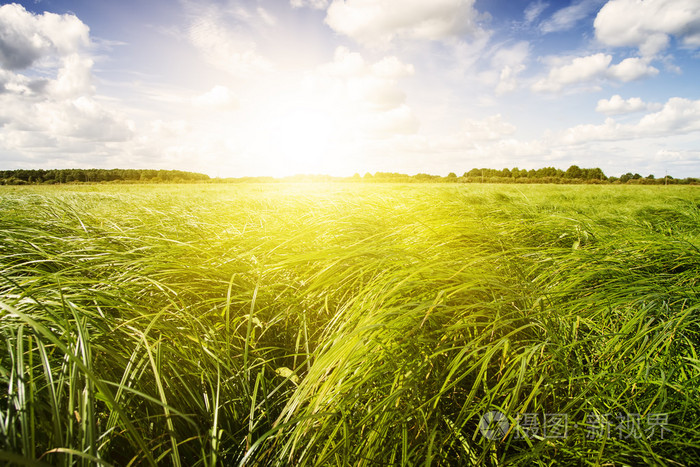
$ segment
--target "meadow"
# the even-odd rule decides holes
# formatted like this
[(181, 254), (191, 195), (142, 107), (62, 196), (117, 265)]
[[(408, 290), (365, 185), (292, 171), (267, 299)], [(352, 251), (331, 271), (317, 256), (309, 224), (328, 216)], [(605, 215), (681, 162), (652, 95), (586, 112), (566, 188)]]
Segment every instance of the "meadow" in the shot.
[(0, 187), (0, 459), (11, 465), (276, 465), (700, 465), (700, 190), (685, 186), (436, 185), (311, 183), (289, 184)]

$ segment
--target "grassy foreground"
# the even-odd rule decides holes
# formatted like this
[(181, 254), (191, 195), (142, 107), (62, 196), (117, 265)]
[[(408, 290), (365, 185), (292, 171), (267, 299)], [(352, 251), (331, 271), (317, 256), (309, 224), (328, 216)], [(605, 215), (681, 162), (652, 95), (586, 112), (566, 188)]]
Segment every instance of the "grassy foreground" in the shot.
[[(0, 460), (14, 464), (87, 465), (405, 465), (700, 464), (700, 191), (692, 187), (373, 185), (305, 185), (70, 187), (2, 187), (0, 199)], [(503, 412), (501, 423), (478, 425), (487, 412)]]

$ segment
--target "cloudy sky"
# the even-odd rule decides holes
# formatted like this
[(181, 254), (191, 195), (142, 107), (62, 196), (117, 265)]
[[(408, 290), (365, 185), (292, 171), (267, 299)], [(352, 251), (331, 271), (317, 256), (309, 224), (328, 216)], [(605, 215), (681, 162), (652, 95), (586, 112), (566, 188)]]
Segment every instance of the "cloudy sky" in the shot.
[(220, 0), (34, 0), (0, 5), (0, 168), (171, 168), (198, 171), (214, 176), (275, 175), (322, 173), (337, 175), (381, 171), (409, 173), (459, 174), (474, 167), (600, 167), (609, 175), (631, 172), (700, 177), (700, 2), (696, 0)]

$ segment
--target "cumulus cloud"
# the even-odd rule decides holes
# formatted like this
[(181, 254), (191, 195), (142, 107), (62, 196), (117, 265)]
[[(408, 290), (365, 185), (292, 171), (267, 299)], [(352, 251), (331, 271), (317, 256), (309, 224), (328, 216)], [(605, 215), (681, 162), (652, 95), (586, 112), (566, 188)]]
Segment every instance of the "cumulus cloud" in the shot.
[(533, 85), (533, 90), (555, 92), (559, 91), (565, 86), (577, 83), (586, 82), (605, 74), (612, 60), (612, 56), (601, 53), (596, 54), (584, 57), (576, 57), (568, 64), (552, 68), (547, 77), (537, 82)]
[(623, 82), (627, 82), (647, 77), (655, 76), (660, 71), (649, 64), (648, 60), (636, 57), (628, 58), (617, 64), (611, 65), (612, 55), (598, 53), (590, 56), (573, 58), (566, 64), (552, 67), (547, 77), (539, 80), (531, 87), (536, 92), (557, 92), (570, 85), (592, 82), (596, 80), (609, 79)]
[[(122, 115), (107, 108), (96, 100), (88, 96), (83, 96), (69, 100), (53, 100), (49, 99), (31, 103), (12, 96), (4, 96), (0, 101), (0, 121), (4, 120), (3, 133), (12, 134), (19, 140), (36, 141), (35, 137), (29, 137), (30, 133), (44, 141), (55, 141), (61, 138), (68, 138), (96, 142), (107, 142), (126, 141), (133, 135), (134, 127), (132, 123)], [(24, 133), (28, 134), (21, 138), (17, 136)]]
[[(344, 46), (336, 49), (333, 61), (319, 67), (316, 77), (323, 81), (316, 84), (325, 85), (332, 84), (336, 90), (342, 89), (344, 95), (354, 102), (368, 108), (389, 110), (397, 107), (405, 102), (405, 94), (398, 88), (397, 79), (414, 74), (414, 65), (402, 63), (396, 56), (385, 57), (376, 63), (371, 64), (367, 63), (360, 53), (352, 52)], [(337, 78), (329, 83), (328, 78)]]
[(642, 78), (654, 76), (658, 74), (659, 70), (649, 64), (647, 60), (636, 57), (632, 57), (624, 60), (618, 64), (611, 66), (608, 71), (608, 75), (613, 78), (623, 82), (628, 82)]
[(359, 131), (371, 136), (413, 133), (418, 130), (418, 120), (406, 102), (406, 96), (399, 86), (398, 79), (415, 73), (413, 65), (404, 63), (394, 56), (385, 57), (374, 63), (368, 63), (361, 54), (341, 46), (336, 49), (333, 61), (319, 67), (315, 72), (308, 75), (305, 81), (306, 88), (315, 95), (315, 100), (323, 100), (328, 104), (330, 114), (344, 113), (337, 118), (349, 126), (348, 131)]
[(205, 93), (192, 99), (192, 103), (196, 106), (201, 108), (215, 110), (228, 110), (237, 108), (239, 104), (238, 101), (228, 87), (220, 85), (216, 85), (212, 89)]
[(56, 80), (52, 81), (48, 84), (48, 88), (54, 98), (75, 98), (87, 94), (92, 94), (96, 91), (93, 85), (92, 72), (93, 60), (78, 54), (73, 54), (62, 59), (62, 65), (57, 74)]
[(20, 70), (28, 68), (41, 59), (50, 56), (66, 56), (80, 52), (84, 48), (89, 45), (89, 28), (73, 15), (59, 15), (47, 12), (40, 15), (31, 14), (22, 6), (14, 3), (0, 6), (0, 66), (7, 70)]
[[(90, 43), (89, 28), (73, 15), (59, 15), (48, 13), (37, 15), (29, 12), (17, 4), (0, 6), (0, 84), (4, 92), (19, 96), (30, 96), (57, 99), (74, 99), (83, 95), (93, 95), (92, 72), (93, 62), (85, 50)], [(25, 69), (32, 72), (25, 75)], [(44, 75), (37, 79), (35, 75)]]
[(598, 101), (596, 108), (597, 112), (609, 115), (617, 115), (638, 112), (650, 109), (655, 109), (659, 106), (656, 104), (646, 104), (641, 98), (633, 97), (625, 100), (619, 95), (614, 95), (609, 99), (602, 99)]
[(700, 48), (700, 3), (696, 0), (610, 0), (599, 12), (594, 22), (596, 38), (604, 44), (618, 47), (622, 46), (637, 47), (643, 56), (652, 56), (662, 51), (668, 46), (671, 35), (678, 37), (682, 43), (689, 47)]
[(327, 10), (326, 23), (337, 32), (346, 35), (363, 44), (374, 45), (386, 44), (398, 37), (419, 39), (438, 40), (462, 34), (475, 33), (481, 31), (477, 23), (479, 14), (474, 7), (475, 0), (438, 0), (432, 1), (414, 0), (334, 0)]
[(540, 25), (540, 30), (544, 33), (549, 33), (569, 30), (575, 26), (578, 22), (584, 19), (593, 12), (600, 2), (599, 0), (581, 0), (567, 7), (561, 9), (556, 12), (547, 20)]
[(93, 62), (86, 50), (90, 43), (89, 28), (73, 15), (33, 14), (16, 4), (0, 6), (0, 144), (7, 153), (23, 154), (25, 150), (35, 151), (44, 148), (69, 152), (73, 150), (87, 151), (86, 145), (98, 142), (105, 143), (126, 141), (133, 136), (134, 124), (123, 115), (107, 107), (96, 97), (92, 71)]
[(561, 138), (563, 142), (569, 144), (579, 144), (594, 141), (616, 141), (650, 137), (664, 137), (687, 134), (700, 131), (700, 100), (691, 100), (683, 98), (675, 97), (668, 100), (660, 110), (643, 116), (636, 124), (622, 124), (611, 118), (607, 118), (603, 124), (599, 125), (588, 124), (576, 126), (565, 131)]
[(37, 105), (36, 117), (39, 124), (39, 130), (42, 130), (41, 125), (51, 134), (101, 142), (119, 142), (128, 140), (132, 136), (134, 128), (132, 123), (112, 110), (106, 108), (95, 100), (86, 96), (81, 96), (69, 102), (65, 106), (63, 103), (47, 102)]
[(673, 97), (667, 102), (660, 111), (646, 115), (641, 119), (638, 126), (642, 132), (649, 132), (662, 135), (670, 133), (675, 134), (683, 134), (700, 130), (700, 100), (691, 100), (683, 98)]

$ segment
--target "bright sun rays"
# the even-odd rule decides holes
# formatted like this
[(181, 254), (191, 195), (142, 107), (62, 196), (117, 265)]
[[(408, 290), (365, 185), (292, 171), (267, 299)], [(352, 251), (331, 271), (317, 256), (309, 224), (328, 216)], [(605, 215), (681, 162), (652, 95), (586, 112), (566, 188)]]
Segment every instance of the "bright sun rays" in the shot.
[(269, 148), (270, 154), (279, 164), (292, 166), (301, 173), (309, 173), (317, 171), (322, 167), (327, 167), (329, 161), (333, 159), (333, 138), (335, 130), (332, 116), (328, 113), (316, 109), (300, 107), (294, 107), (280, 114), (271, 117), (270, 126), (271, 135), (269, 139)]
[(283, 176), (299, 174), (335, 174), (347, 172), (347, 165), (352, 164), (352, 156), (349, 152), (347, 142), (352, 126), (348, 119), (328, 105), (324, 105), (319, 97), (315, 101), (313, 96), (295, 96), (287, 99), (283, 105), (263, 105), (250, 121), (251, 144), (247, 148), (250, 155), (258, 159), (257, 163), (268, 168), (268, 172), (276, 176)]

